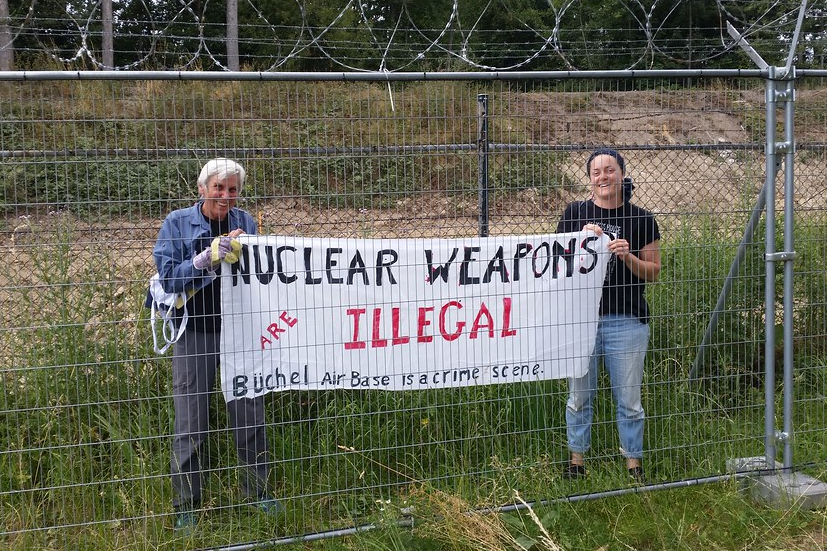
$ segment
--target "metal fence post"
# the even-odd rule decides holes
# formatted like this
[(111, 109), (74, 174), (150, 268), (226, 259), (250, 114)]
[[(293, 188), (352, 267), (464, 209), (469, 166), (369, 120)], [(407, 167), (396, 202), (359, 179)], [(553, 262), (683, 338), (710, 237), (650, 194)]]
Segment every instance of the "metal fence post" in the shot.
[(774, 421), (775, 387), (774, 338), (775, 328), (774, 324), (775, 314), (775, 267), (773, 257), (775, 250), (775, 181), (778, 169), (775, 138), (776, 126), (776, 67), (768, 67), (769, 73), (765, 88), (766, 122), (765, 200), (766, 220), (765, 267), (766, 271), (765, 286), (765, 449), (766, 465), (771, 466), (775, 464), (776, 452)]
[(477, 140), (478, 162), (478, 177), (479, 211), (478, 234), (481, 238), (489, 236), (489, 214), (488, 210), (489, 198), (488, 165), (488, 94), (477, 94), (478, 131)]
[(795, 136), (794, 132), (795, 100), (795, 67), (791, 67), (786, 76), (784, 123), (785, 132), (783, 145), (785, 150), (784, 219), (784, 249), (780, 259), (784, 262), (783, 315), (783, 368), (784, 372), (783, 411), (783, 431), (781, 435), (784, 448), (783, 465), (786, 470), (793, 467), (792, 451), (793, 431), (792, 423), (794, 386), (793, 365), (793, 309), (794, 279), (793, 262), (795, 258), (794, 243), (794, 178)]

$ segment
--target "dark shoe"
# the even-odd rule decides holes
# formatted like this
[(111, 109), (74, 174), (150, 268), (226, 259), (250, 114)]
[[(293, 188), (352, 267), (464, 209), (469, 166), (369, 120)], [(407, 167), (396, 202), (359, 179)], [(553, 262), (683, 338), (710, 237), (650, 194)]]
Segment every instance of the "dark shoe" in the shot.
[(632, 478), (635, 483), (640, 484), (645, 484), (645, 479), (643, 470), (641, 466), (635, 466), (637, 467), (628, 468), (628, 472), (630, 477)]
[(195, 512), (188, 510), (184, 511), (180, 511), (175, 514), (174, 531), (182, 535), (189, 535), (196, 529), (198, 522), (198, 518)]
[(252, 502), (250, 505), (265, 514), (272, 517), (276, 517), (285, 512), (285, 507), (278, 499), (271, 497), (263, 497), (258, 501)]
[(569, 462), (563, 470), (562, 477), (565, 479), (583, 479), (587, 477), (587, 471), (584, 465), (571, 463)]

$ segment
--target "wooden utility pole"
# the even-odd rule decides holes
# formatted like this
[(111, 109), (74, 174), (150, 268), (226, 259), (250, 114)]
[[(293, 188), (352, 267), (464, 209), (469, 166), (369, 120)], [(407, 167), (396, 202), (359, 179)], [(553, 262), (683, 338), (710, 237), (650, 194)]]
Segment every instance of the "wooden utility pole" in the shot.
[(227, 0), (227, 10), (226, 14), (227, 28), (226, 44), (227, 48), (227, 68), (231, 71), (240, 71), (239, 57), (238, 16), (238, 7), (237, 0)]
[(110, 70), (114, 68), (113, 28), (113, 13), (112, 0), (102, 0), (102, 61), (104, 68)]
[(0, 71), (10, 71), (14, 69), (14, 55), (13, 42), (10, 24), (10, 16), (8, 0), (0, 0)]

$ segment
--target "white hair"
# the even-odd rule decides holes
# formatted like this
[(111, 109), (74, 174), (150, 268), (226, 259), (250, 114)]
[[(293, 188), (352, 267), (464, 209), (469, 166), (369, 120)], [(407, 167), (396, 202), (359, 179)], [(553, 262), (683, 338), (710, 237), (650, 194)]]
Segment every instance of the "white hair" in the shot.
[(216, 158), (208, 161), (202, 168), (197, 181), (198, 187), (200, 189), (206, 190), (208, 184), (213, 177), (217, 177), (222, 181), (231, 176), (238, 175), (239, 180), (238, 187), (238, 192), (240, 195), (246, 176), (246, 171), (241, 165), (231, 159), (221, 158)]

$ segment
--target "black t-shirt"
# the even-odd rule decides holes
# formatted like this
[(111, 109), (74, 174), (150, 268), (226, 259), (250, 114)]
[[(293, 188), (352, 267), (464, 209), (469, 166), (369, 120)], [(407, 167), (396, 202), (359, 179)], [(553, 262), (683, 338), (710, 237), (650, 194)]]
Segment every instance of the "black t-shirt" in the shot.
[[(221, 328), (220, 306), (221, 302), (221, 283), (219, 277), (196, 293), (187, 303), (189, 319), (186, 329), (202, 332), (218, 332)], [(213, 238), (219, 236), (227, 234), (229, 230), (228, 225), (228, 220), (220, 221), (208, 220), (210, 224), (210, 237), (204, 236), (201, 244), (202, 248), (198, 252), (210, 246)], [(221, 269), (219, 265), (215, 273), (220, 276)]]
[[(557, 226), (557, 233), (579, 231), (587, 224), (597, 224), (612, 239), (619, 237), (628, 240), (631, 254), (638, 255), (641, 249), (660, 238), (658, 226), (653, 214), (628, 202), (615, 209), (606, 209), (596, 206), (592, 200), (572, 202), (567, 206)], [(616, 256), (612, 255), (608, 265), (602, 293), (600, 314), (622, 314), (637, 316), (643, 324), (649, 322), (649, 310), (644, 294), (645, 280), (636, 277), (623, 262), (618, 261)]]

